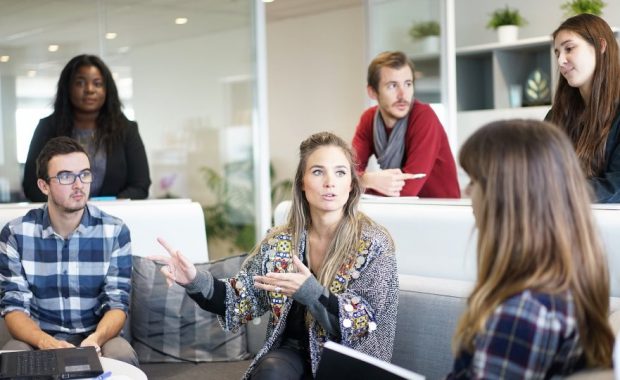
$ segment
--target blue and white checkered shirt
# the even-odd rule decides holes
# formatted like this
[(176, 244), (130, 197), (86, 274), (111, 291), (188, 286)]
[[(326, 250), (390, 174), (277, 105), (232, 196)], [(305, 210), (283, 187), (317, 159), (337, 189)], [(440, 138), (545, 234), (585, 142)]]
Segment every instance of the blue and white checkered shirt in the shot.
[(9, 312), (17, 310), (27, 313), (38, 323), (41, 329), (51, 334), (62, 332), (74, 334), (93, 331), (105, 312), (111, 309), (128, 311), (132, 264), (130, 236), (129, 230), (121, 220), (105, 213), (88, 203), (78, 228), (66, 239), (55, 233), (50, 223), (47, 205), (30, 211), (25, 216), (11, 221), (0, 232), (0, 310), (3, 317)]
[(487, 321), (484, 331), (478, 333), (474, 339), (474, 353), (462, 351), (455, 360), (453, 370), (447, 379), (546, 379), (555, 376), (567, 376), (585, 367), (586, 363), (575, 312), (575, 306), (571, 293), (567, 291), (557, 294), (550, 294), (526, 290), (509, 298), (499, 305)]

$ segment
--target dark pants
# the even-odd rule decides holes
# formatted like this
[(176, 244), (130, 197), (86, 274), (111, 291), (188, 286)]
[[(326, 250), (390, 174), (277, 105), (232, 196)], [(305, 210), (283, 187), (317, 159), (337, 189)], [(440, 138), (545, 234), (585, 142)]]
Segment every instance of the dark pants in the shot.
[(285, 343), (280, 348), (270, 351), (261, 358), (252, 372), (251, 377), (252, 380), (299, 380), (312, 379), (312, 372), (306, 351), (301, 349), (295, 344), (290, 345)]

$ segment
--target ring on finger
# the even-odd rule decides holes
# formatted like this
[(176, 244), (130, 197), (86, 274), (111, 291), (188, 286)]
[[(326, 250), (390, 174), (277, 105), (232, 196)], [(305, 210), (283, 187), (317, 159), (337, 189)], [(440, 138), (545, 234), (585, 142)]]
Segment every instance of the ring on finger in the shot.
[(274, 292), (276, 293), (280, 293), (282, 290), (282, 288), (278, 286), (275, 286), (274, 288)]

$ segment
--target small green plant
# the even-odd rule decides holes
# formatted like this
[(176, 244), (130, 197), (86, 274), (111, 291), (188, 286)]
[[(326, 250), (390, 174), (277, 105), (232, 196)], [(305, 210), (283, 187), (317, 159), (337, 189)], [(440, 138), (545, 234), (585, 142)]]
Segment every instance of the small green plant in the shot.
[(507, 25), (524, 26), (527, 22), (520, 14), (519, 10), (510, 8), (507, 6), (504, 8), (498, 9), (493, 12), (489, 21), (486, 28), (496, 29), (501, 26)]
[(561, 7), (565, 12), (565, 16), (569, 17), (580, 14), (585, 13), (601, 16), (602, 10), (607, 4), (601, 0), (570, 0), (562, 4)]
[[(228, 163), (223, 170), (227, 173), (226, 177), (212, 168), (205, 166), (200, 169), (204, 177), (208, 191), (213, 196), (213, 201), (207, 205), (203, 205), (207, 237), (231, 241), (238, 250), (248, 252), (256, 242), (254, 218), (255, 214), (254, 200), (254, 191), (252, 183), (253, 165), (250, 160)], [(271, 190), (271, 197), (273, 208), (282, 201), (291, 198), (292, 192), (292, 181), (288, 179), (277, 181), (272, 180), (276, 177), (274, 167), (270, 164)]]
[(429, 36), (440, 36), (440, 24), (436, 21), (427, 21), (423, 22), (414, 23), (409, 30), (409, 34), (413, 40), (419, 40)]

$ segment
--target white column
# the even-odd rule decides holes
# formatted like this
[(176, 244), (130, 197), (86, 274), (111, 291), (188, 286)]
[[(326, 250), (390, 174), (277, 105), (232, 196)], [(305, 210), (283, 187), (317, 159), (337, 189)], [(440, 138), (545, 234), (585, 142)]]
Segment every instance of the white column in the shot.
[(253, 151), (255, 194), (255, 211), (256, 236), (257, 242), (262, 237), (271, 225), (271, 215), (270, 178), (269, 163), (270, 159), (267, 96), (267, 58), (265, 13), (264, 2), (256, 0), (249, 0), (254, 3), (254, 19), (255, 85), (255, 103), (253, 119)]

